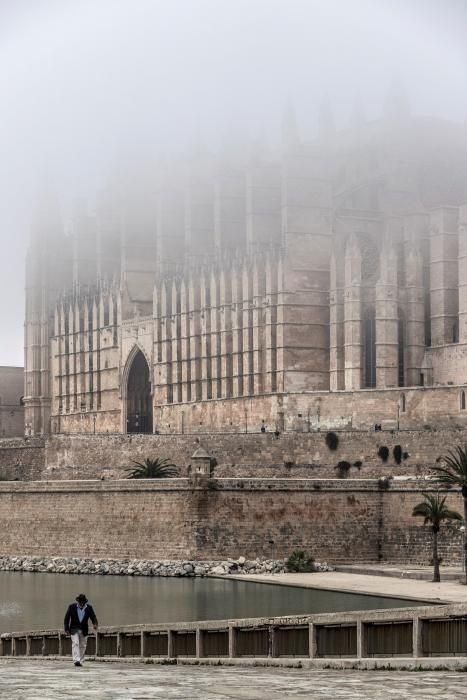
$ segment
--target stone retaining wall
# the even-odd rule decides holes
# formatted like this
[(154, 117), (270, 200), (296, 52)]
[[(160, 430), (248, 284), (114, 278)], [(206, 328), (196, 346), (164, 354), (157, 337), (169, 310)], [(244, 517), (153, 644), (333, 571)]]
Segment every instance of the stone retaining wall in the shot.
[[(336, 450), (329, 449), (326, 444), (326, 432), (285, 432), (276, 437), (273, 433), (182, 435), (56, 435), (45, 438), (0, 440), (0, 477), (23, 480), (87, 479), (92, 478), (123, 478), (134, 460), (155, 457), (167, 458), (177, 464), (181, 476), (188, 475), (193, 453), (200, 445), (218, 462), (213, 475), (218, 478), (333, 478), (340, 476), (355, 478), (378, 478), (386, 476), (422, 476), (428, 473), (437, 460), (455, 445), (467, 443), (467, 429), (454, 428), (443, 430), (362, 432), (356, 431), (334, 431), (340, 441)], [(381, 447), (388, 447), (389, 457), (385, 463), (377, 454)], [(394, 457), (394, 448), (399, 448), (403, 456), (399, 464)], [(349, 468), (343, 472), (336, 467), (340, 462), (349, 463)]]
[(24, 480), (38, 480), (43, 478), (45, 469), (45, 439), (41, 438), (11, 438), (9, 439), (0, 439), (0, 478), (11, 480), (17, 479)]
[[(406, 564), (427, 563), (431, 557), (430, 531), (411, 516), (412, 508), (421, 498), (421, 491), (435, 488), (435, 484), (383, 482), (371, 480), (217, 479), (199, 486), (186, 478), (151, 481), (0, 482), (0, 552), (4, 555), (55, 557), (215, 561), (244, 556), (248, 559), (287, 557), (294, 549), (305, 549), (318, 560), (331, 563), (376, 562), (382, 560)], [(460, 561), (461, 534), (443, 529), (440, 539), (440, 551), (445, 563)], [(461, 495), (453, 489), (448, 500), (450, 507), (460, 510), (462, 506)]]
[[(363, 432), (353, 431), (336, 431), (339, 441), (337, 450), (330, 450), (325, 443), (326, 432), (299, 433), (295, 432), (282, 433), (277, 438), (272, 432), (251, 434), (159, 435), (56, 435), (41, 439), (0, 440), (0, 475), (9, 479), (36, 480), (107, 478), (123, 478), (133, 460), (155, 457), (167, 458), (177, 464), (181, 477), (188, 474), (194, 451), (201, 445), (217, 462), (214, 472), (215, 478), (333, 478), (340, 476), (355, 478), (378, 478), (386, 476), (422, 476), (428, 473), (437, 460), (455, 445), (467, 443), (467, 429), (444, 430)], [(385, 463), (377, 454), (381, 447), (388, 447), (389, 457)], [(394, 448), (400, 448), (403, 457), (398, 464), (394, 457)], [(341, 461), (350, 465), (344, 472), (336, 467)]]

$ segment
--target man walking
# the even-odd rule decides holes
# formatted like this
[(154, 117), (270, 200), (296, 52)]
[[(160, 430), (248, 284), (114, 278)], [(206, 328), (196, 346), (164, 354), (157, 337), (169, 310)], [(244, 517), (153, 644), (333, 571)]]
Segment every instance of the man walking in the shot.
[(65, 633), (71, 635), (72, 645), (72, 657), (75, 666), (80, 667), (84, 659), (87, 641), (88, 631), (88, 621), (90, 618), (96, 633), (98, 626), (98, 621), (92, 606), (89, 604), (85, 595), (82, 593), (76, 597), (76, 602), (69, 605), (64, 618), (64, 627)]

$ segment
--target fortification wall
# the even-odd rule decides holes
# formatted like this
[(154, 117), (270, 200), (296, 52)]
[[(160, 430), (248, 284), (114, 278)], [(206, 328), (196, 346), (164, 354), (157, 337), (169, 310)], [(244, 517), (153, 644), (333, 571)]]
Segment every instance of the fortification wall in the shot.
[[(229, 434), (213, 433), (201, 435), (54, 435), (43, 439), (35, 438), (0, 440), (0, 478), (30, 480), (82, 479), (97, 478), (113, 479), (124, 477), (133, 460), (139, 460), (149, 457), (167, 458), (178, 466), (181, 477), (188, 475), (194, 451), (201, 445), (217, 462), (213, 473), (216, 478), (238, 477), (243, 478), (333, 478), (337, 477), (372, 478), (409, 476), (422, 477), (428, 474), (439, 458), (455, 445), (467, 443), (467, 429), (454, 428), (449, 430), (395, 431), (336, 431), (339, 442), (336, 450), (330, 450), (326, 444), (327, 431), (306, 433), (288, 432), (276, 436), (272, 433)], [(388, 447), (389, 457), (385, 463), (378, 454), (381, 447)], [(396, 448), (402, 456), (399, 464), (393, 455)], [(339, 463), (350, 465), (347, 469), (336, 469)]]
[[(304, 548), (322, 562), (367, 562), (384, 560), (405, 563), (425, 563), (430, 560), (431, 543), (429, 530), (410, 516), (413, 506), (421, 497), (419, 489), (409, 484), (382, 490), (375, 481), (249, 480), (215, 480), (209, 488), (197, 488), (186, 479), (153, 482), (103, 481), (0, 483), (0, 547), (3, 555), (40, 555), (45, 556), (167, 559), (224, 559), (230, 557), (284, 557), (297, 548)], [(444, 531), (441, 535), (440, 548), (444, 562), (459, 561), (461, 549), (460, 537)], [(456, 491), (449, 495), (449, 506), (460, 509), (462, 500)]]
[[(467, 428), (437, 431), (384, 431), (380, 432), (336, 431), (340, 443), (335, 451), (326, 446), (326, 432), (294, 433), (281, 433), (277, 438), (273, 433), (182, 435), (132, 435), (50, 436), (45, 442), (45, 467), (41, 477), (46, 479), (121, 478), (132, 461), (149, 457), (168, 458), (179, 467), (181, 475), (186, 475), (194, 452), (200, 443), (217, 462), (214, 472), (215, 477), (234, 477), (285, 478), (289, 477), (330, 478), (341, 476), (368, 478), (379, 478), (383, 476), (425, 476), (438, 458), (455, 445), (467, 442)], [(397, 445), (406, 457), (398, 464), (394, 458), (394, 449)], [(377, 454), (382, 446), (388, 447), (389, 456), (386, 463)], [(340, 461), (352, 465), (346, 473), (336, 469)]]

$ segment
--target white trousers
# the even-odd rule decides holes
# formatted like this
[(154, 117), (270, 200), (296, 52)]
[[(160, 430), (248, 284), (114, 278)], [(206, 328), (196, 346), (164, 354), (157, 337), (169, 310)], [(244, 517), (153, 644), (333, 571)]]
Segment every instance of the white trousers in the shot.
[(76, 633), (71, 635), (72, 647), (72, 656), (73, 662), (83, 662), (87, 643), (87, 636), (84, 636), (81, 630)]

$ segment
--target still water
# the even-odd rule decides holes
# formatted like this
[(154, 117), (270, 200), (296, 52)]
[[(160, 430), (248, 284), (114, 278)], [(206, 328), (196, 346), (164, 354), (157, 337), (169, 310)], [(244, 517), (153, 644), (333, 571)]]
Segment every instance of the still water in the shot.
[(94, 606), (100, 625), (117, 625), (285, 615), (411, 606), (413, 601), (327, 591), (221, 579), (134, 577), (53, 574), (24, 572), (0, 572), (0, 632), (58, 628), (62, 626), (66, 606), (73, 601), (78, 593), (84, 592)]

